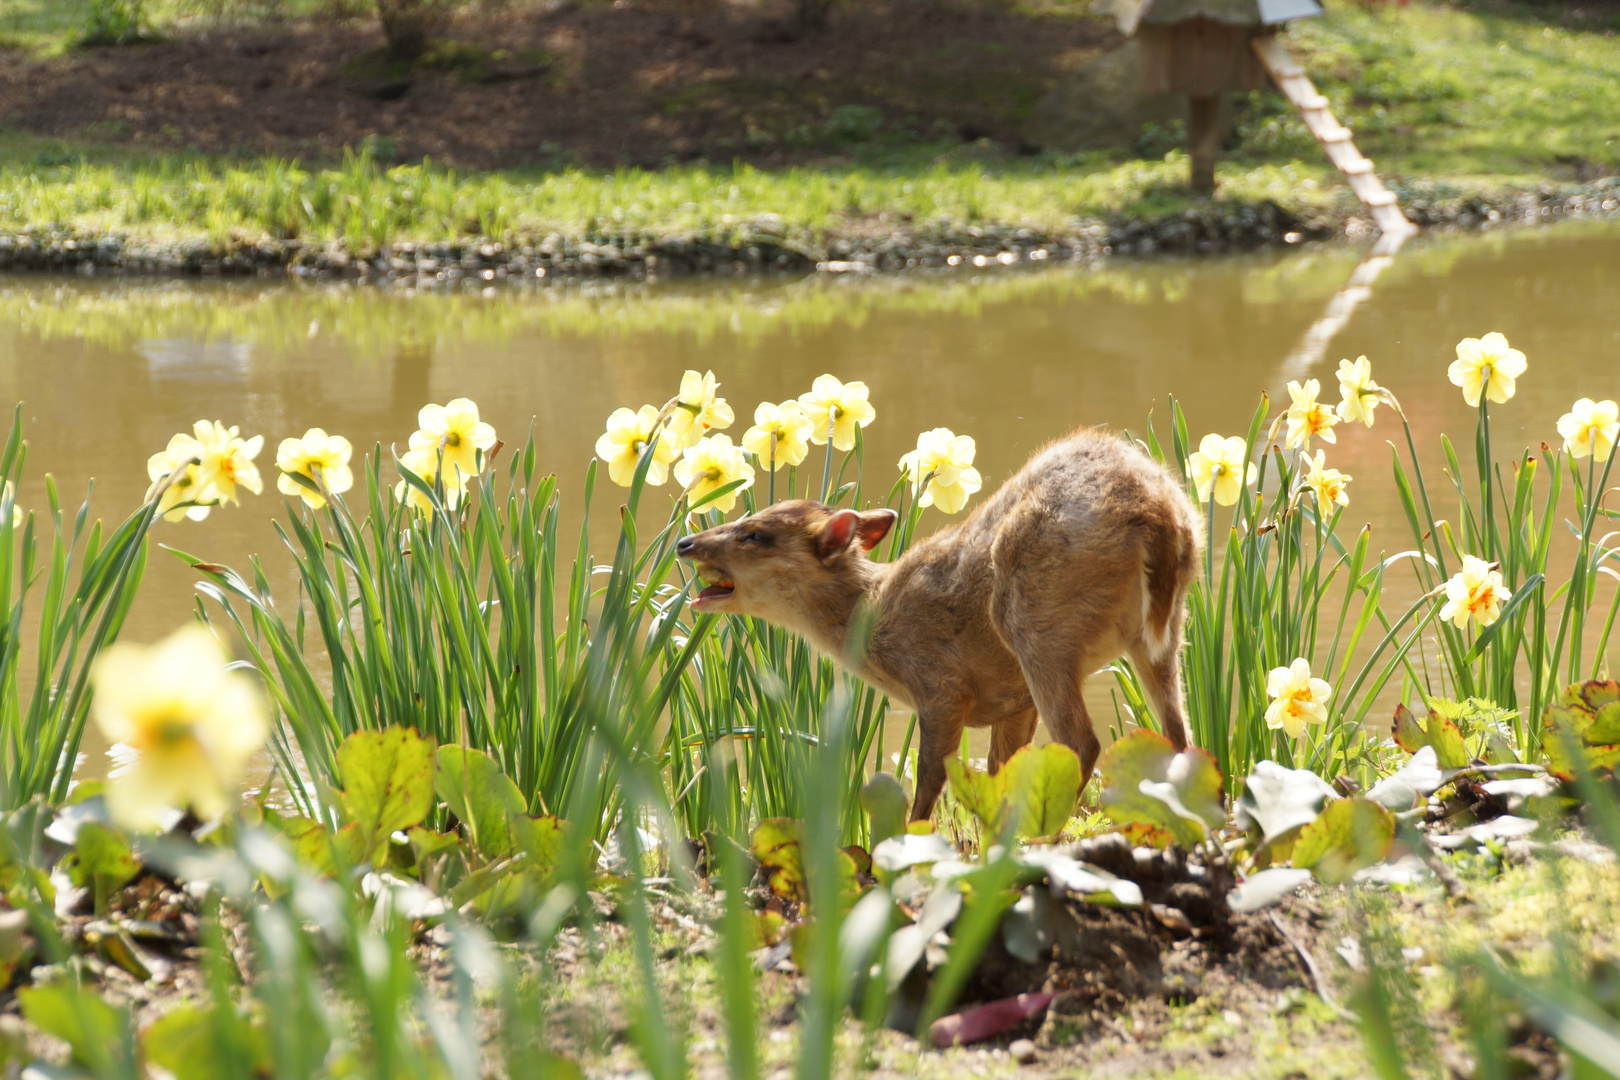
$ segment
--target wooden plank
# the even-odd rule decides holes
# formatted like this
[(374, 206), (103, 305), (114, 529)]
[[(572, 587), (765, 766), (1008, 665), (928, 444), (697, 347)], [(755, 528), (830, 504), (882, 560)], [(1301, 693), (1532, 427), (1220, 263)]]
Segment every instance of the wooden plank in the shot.
[(1344, 176), (1353, 193), (1367, 207), (1380, 230), (1389, 235), (1403, 235), (1415, 229), (1399, 209), (1396, 198), (1378, 179), (1371, 163), (1354, 147), (1352, 132), (1332, 117), (1327, 99), (1319, 93), (1299, 65), (1275, 37), (1271, 35), (1250, 39), (1251, 48), (1322, 147), (1327, 158)]

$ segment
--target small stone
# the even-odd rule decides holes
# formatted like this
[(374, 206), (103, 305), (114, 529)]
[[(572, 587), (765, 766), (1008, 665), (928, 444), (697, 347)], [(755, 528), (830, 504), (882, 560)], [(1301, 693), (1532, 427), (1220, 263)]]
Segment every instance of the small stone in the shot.
[(1036, 1061), (1038, 1055), (1036, 1045), (1032, 1040), (1025, 1038), (1013, 1041), (1008, 1048), (1008, 1052), (1019, 1064), (1028, 1065)]

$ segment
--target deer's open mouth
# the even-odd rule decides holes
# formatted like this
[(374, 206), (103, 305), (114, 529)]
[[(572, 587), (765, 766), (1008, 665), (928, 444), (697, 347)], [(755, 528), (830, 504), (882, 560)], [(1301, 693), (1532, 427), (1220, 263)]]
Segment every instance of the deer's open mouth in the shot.
[(701, 609), (706, 605), (729, 598), (735, 593), (735, 585), (733, 580), (718, 569), (710, 566), (701, 566), (698, 572), (700, 577), (706, 584), (692, 602), (693, 609)]

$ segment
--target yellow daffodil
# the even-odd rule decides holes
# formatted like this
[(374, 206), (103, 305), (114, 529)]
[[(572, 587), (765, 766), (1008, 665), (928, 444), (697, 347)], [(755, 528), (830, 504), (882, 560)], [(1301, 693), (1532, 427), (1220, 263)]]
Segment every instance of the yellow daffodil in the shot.
[(490, 451), (496, 443), (496, 431), (491, 425), (480, 420), (478, 406), (468, 398), (456, 398), (444, 405), (428, 404), (419, 411), (419, 429), (409, 439), (409, 450), (423, 449), (442, 450), (447, 481), (458, 473), (463, 482), (479, 472), (478, 451)]
[(1314, 455), (1305, 455), (1303, 459), (1307, 465), (1306, 485), (1316, 494), (1319, 513), (1324, 518), (1331, 512), (1334, 505), (1348, 506), (1346, 487), (1353, 478), (1335, 469), (1324, 468), (1325, 451), (1318, 450)]
[(1447, 581), (1445, 586), (1446, 604), (1441, 608), (1440, 619), (1453, 622), (1458, 629), (1466, 629), (1469, 619), (1476, 619), (1481, 628), (1488, 627), (1499, 618), (1501, 606), (1510, 596), (1500, 572), (1484, 560), (1465, 554), (1462, 569)]
[(278, 447), (276, 464), (282, 475), (278, 479), (278, 490), (286, 495), (299, 497), (313, 509), (319, 509), (327, 503), (324, 495), (293, 479), (296, 474), (312, 481), (317, 480), (333, 493), (343, 493), (353, 486), (352, 472), (348, 464), (353, 450), (348, 440), (340, 436), (330, 436), (321, 428), (310, 428), (302, 438), (287, 438)]
[(1595, 402), (1587, 397), (1575, 401), (1571, 411), (1558, 420), (1557, 429), (1564, 438), (1564, 447), (1574, 458), (1593, 456), (1597, 462), (1605, 462), (1613, 450), (1620, 432), (1620, 408), (1614, 400)]
[(1283, 729), (1289, 737), (1298, 739), (1309, 723), (1320, 724), (1327, 720), (1326, 704), (1332, 693), (1331, 687), (1323, 680), (1312, 677), (1308, 661), (1298, 657), (1290, 666), (1274, 668), (1268, 673), (1267, 692), (1272, 701), (1264, 714), (1268, 729)]
[[(147, 466), (151, 484), (144, 498), (149, 501), (162, 489), (157, 511), (166, 521), (177, 522), (184, 518), (201, 521), (207, 517), (213, 504), (219, 500), (205, 481), (199, 463), (203, 448), (193, 436), (178, 432), (171, 439), (167, 447), (149, 458)], [(164, 486), (172, 472), (174, 479)]]
[(1509, 347), (1507, 339), (1497, 331), (1480, 338), (1466, 338), (1456, 345), (1457, 358), (1450, 366), (1448, 373), (1451, 382), (1462, 388), (1467, 404), (1478, 408), (1482, 394), (1493, 402), (1504, 403), (1515, 394), (1515, 380), (1528, 368), (1524, 353)]
[(263, 436), (256, 436), (246, 440), (240, 438), (238, 426), (226, 427), (220, 422), (197, 421), (193, 428), (199, 455), (198, 466), (201, 480), (212, 493), (214, 502), (238, 502), (238, 486), (256, 494), (262, 492), (262, 480), (253, 460), (263, 447)]
[(1189, 455), (1189, 470), (1200, 502), (1208, 502), (1212, 494), (1217, 505), (1229, 506), (1236, 503), (1246, 485), (1254, 483), (1257, 477), (1257, 466), (1250, 461), (1244, 469), (1247, 448), (1244, 439), (1234, 436), (1225, 439), (1214, 433), (1204, 436), (1198, 450)]
[(667, 436), (677, 451), (693, 446), (710, 431), (729, 427), (734, 422), (734, 412), (725, 399), (715, 396), (718, 385), (712, 370), (701, 375), (693, 370), (686, 370), (682, 378), (680, 392), (666, 428)]
[(1374, 412), (1380, 400), (1378, 392), (1382, 389), (1371, 377), (1371, 364), (1363, 354), (1354, 361), (1340, 360), (1337, 373), (1342, 400), (1337, 409), (1338, 417), (1346, 423), (1362, 422), (1367, 427), (1372, 427), (1374, 422)]
[(1339, 419), (1332, 406), (1317, 401), (1320, 385), (1317, 379), (1309, 379), (1302, 385), (1297, 381), (1291, 381), (1287, 387), (1293, 402), (1287, 412), (1287, 428), (1286, 445), (1292, 448), (1309, 449), (1311, 438), (1318, 436), (1329, 443), (1336, 442), (1336, 436), (1332, 429)]
[[(440, 460), (437, 448), (417, 447), (400, 456), (400, 465), (417, 476), (430, 486), (434, 485), (438, 475)], [(395, 485), (394, 494), (396, 501), (407, 502), (422, 513), (432, 513), (433, 503), (424, 492), (402, 479)], [(450, 472), (447, 467), (444, 476), (444, 503), (447, 510), (456, 509), (465, 490), (466, 475)]]
[(811, 391), (799, 397), (799, 403), (814, 425), (810, 440), (817, 445), (832, 444), (837, 450), (848, 451), (854, 448), (856, 427), (866, 427), (875, 418), (875, 411), (868, 401), (869, 389), (863, 381), (843, 383), (830, 374), (823, 374), (814, 380)]
[(809, 450), (809, 441), (814, 425), (796, 400), (790, 400), (777, 405), (762, 401), (754, 413), (755, 424), (743, 435), (742, 446), (768, 468), (779, 470), (786, 466), (797, 466), (805, 460)]
[(918, 506), (937, 505), (944, 513), (953, 514), (961, 510), (970, 496), (982, 487), (982, 478), (972, 464), (976, 451), (975, 441), (970, 436), (957, 436), (949, 429), (941, 427), (920, 434), (916, 449), (900, 458), (899, 466), (911, 484), (914, 495), (926, 479), (926, 486), (918, 499)]
[(704, 509), (712, 508), (727, 513), (734, 509), (739, 492), (753, 485), (755, 471), (745, 458), (742, 448), (734, 446), (728, 435), (719, 433), (705, 437), (684, 451), (682, 459), (673, 466), (674, 477), (694, 502), (723, 486), (739, 479), (744, 481), (741, 485), (707, 504)]
[[(616, 410), (608, 417), (606, 433), (598, 439), (595, 447), (598, 457), (608, 463), (610, 477), (618, 485), (630, 487), (640, 458), (653, 438), (660, 411), (652, 405), (644, 405), (637, 413), (623, 407)], [(663, 484), (668, 476), (669, 464), (680, 452), (666, 432), (659, 433), (645, 482), (655, 486)]]
[(105, 799), (112, 819), (126, 828), (145, 829), (156, 825), (166, 808), (191, 808), (199, 817), (207, 819), (227, 809), (237, 779), (253, 754), (264, 744), (269, 728), (264, 705), (249, 676), (227, 669), (228, 656), (212, 632), (192, 624), (153, 646), (120, 642), (107, 647), (92, 664), (92, 714), (109, 741), (129, 747), (132, 757), (110, 775)]

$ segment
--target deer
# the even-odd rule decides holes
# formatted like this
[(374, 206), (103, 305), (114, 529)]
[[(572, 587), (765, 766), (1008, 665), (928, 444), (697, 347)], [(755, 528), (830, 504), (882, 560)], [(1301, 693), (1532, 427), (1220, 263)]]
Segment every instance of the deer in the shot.
[[(1202, 515), (1169, 472), (1134, 444), (1099, 429), (1083, 428), (1046, 445), (967, 517), (919, 541), (889, 563), (868, 556), (893, 528), (898, 516), (892, 509), (836, 509), (811, 500), (788, 500), (676, 541), (676, 551), (706, 584), (690, 602), (694, 612), (754, 616), (799, 633), (821, 651), (916, 715), (919, 737), (912, 821), (928, 819), (946, 780), (945, 762), (958, 749), (964, 727), (990, 728), (989, 769), (994, 773), (1045, 724), (1052, 738), (1078, 755), (1083, 791), (1102, 750), (1082, 694), (1087, 675), (1128, 656), (1165, 734), (1179, 751), (1187, 747), (1179, 664), (1186, 596), (1201, 557)], [(869, 611), (863, 648), (852, 656), (852, 634), (863, 607)]]

